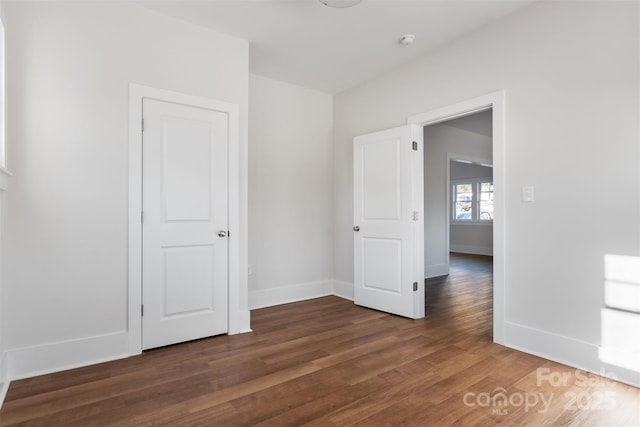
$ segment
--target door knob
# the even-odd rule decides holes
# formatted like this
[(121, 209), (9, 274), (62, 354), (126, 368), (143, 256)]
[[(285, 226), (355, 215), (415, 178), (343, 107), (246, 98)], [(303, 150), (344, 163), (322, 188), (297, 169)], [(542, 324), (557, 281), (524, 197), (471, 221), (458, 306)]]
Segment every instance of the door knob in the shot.
[(223, 230), (221, 230), (218, 232), (218, 236), (221, 237), (225, 237), (227, 236), (227, 232)]
[(356, 225), (356, 226), (353, 227), (353, 229), (356, 233), (357, 232), (360, 230), (360, 227)]

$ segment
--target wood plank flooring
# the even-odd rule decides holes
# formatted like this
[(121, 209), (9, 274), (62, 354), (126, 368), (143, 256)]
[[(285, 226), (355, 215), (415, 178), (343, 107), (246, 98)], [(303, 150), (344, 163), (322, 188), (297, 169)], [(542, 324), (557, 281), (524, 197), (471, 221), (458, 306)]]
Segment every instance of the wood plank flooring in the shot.
[[(248, 425), (276, 426), (481, 425), (583, 425), (640, 426), (640, 390), (491, 343), (491, 282), (491, 258), (471, 256), (453, 256), (450, 276), (427, 280), (427, 319), (411, 320), (358, 307), (335, 296), (252, 311), (253, 333), (231, 336), (221, 336), (153, 350), (128, 359), (12, 382), (0, 414), (0, 425), (79, 426), (99, 425), (239, 426)], [(555, 387), (548, 379), (566, 375), (566, 383)]]

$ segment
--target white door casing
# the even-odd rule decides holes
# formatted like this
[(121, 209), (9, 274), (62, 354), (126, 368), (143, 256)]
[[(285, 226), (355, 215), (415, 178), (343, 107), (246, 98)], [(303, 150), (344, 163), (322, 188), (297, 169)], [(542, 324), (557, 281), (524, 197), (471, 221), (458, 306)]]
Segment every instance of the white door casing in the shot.
[(128, 288), (127, 292), (128, 306), (127, 324), (128, 346), (128, 355), (140, 354), (142, 350), (142, 225), (141, 221), (142, 203), (142, 129), (143, 99), (162, 100), (178, 104), (194, 106), (226, 113), (228, 117), (228, 228), (230, 232), (228, 243), (228, 334), (251, 332), (247, 293), (246, 212), (246, 148), (241, 137), (241, 123), (238, 105), (205, 97), (182, 93), (138, 84), (129, 83), (128, 161), (129, 166), (128, 181)]
[(228, 184), (227, 179), (228, 115), (224, 112), (145, 98), (143, 102), (143, 266), (143, 349), (151, 348), (219, 334), (227, 332), (228, 232)]
[(424, 294), (423, 259), (424, 246), (423, 237), (423, 139), (422, 128), (415, 124), (354, 137), (354, 302), (359, 305), (411, 318), (424, 318), (425, 299)]
[(408, 117), (407, 123), (422, 127), (475, 113), (491, 108), (492, 110), (493, 148), (492, 153), (494, 195), (493, 246), (493, 341), (500, 344), (505, 344), (506, 340), (505, 302), (506, 276), (505, 268), (506, 264), (505, 207), (505, 183), (505, 148), (506, 130), (505, 119), (506, 113), (505, 106), (506, 94), (504, 90), (491, 93), (473, 98)]

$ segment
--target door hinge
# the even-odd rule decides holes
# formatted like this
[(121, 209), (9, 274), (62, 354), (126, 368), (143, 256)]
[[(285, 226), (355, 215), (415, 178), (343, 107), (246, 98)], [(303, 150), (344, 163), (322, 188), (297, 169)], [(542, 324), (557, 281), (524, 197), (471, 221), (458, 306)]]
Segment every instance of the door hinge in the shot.
[(145, 305), (141, 304), (141, 316), (144, 316), (144, 306)]
[(413, 151), (418, 151), (418, 145), (417, 141), (413, 141), (412, 143), (412, 147)]
[(418, 289), (418, 282), (413, 282), (413, 290), (415, 293)]
[(141, 122), (141, 132), (144, 132), (144, 120), (142, 117)]
[(417, 211), (413, 211), (413, 213), (412, 217), (413, 221), (418, 221), (419, 217), (419, 212)]

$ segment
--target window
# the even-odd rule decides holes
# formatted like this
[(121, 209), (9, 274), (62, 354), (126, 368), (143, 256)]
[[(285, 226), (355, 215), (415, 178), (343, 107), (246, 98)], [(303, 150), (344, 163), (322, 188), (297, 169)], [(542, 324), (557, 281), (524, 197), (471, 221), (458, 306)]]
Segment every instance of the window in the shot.
[(452, 182), (452, 221), (456, 222), (483, 223), (491, 223), (493, 220), (493, 184), (491, 179), (470, 179), (468, 180)]

